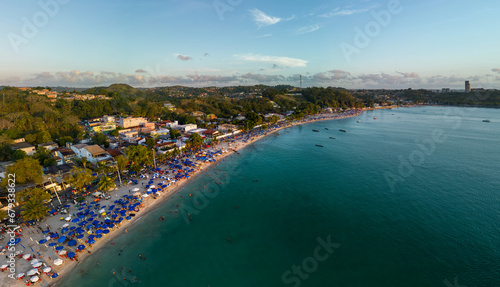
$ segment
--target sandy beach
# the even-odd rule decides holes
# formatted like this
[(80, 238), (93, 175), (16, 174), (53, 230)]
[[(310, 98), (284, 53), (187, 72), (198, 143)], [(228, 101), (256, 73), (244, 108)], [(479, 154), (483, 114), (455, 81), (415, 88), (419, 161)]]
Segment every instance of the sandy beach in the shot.
[[(48, 234), (43, 234), (41, 229), (46, 230), (50, 225), (50, 231), (61, 233), (64, 224), (68, 222), (59, 218), (70, 216), (73, 220), (81, 210), (71, 203), (67, 214), (51, 216), (31, 227), (22, 226), (21, 242), (15, 246), (15, 250), (23, 254), (30, 254), (35, 256), (34, 260), (39, 260), (43, 265), (39, 267), (39, 274), (36, 274), (40, 280), (31, 286), (54, 286), (73, 270), (78, 271), (78, 264), (89, 258), (101, 248), (112, 243), (112, 239), (126, 231), (128, 227), (140, 221), (141, 218), (150, 212), (190, 182), (215, 162), (221, 161), (227, 156), (266, 136), (286, 128), (306, 123), (323, 120), (339, 119), (357, 116), (362, 113), (361, 109), (350, 113), (340, 114), (322, 114), (306, 117), (305, 119), (292, 122), (287, 122), (281, 125), (272, 127), (259, 133), (239, 134), (230, 139), (223, 141), (205, 150), (213, 152), (221, 151), (214, 156), (214, 162), (206, 161), (197, 161), (198, 165), (188, 178), (182, 178), (165, 189), (156, 196), (141, 197), (142, 203), (139, 209), (130, 220), (124, 220), (112, 228), (91, 246), (85, 242), (85, 238), (78, 239), (77, 246), (83, 244), (87, 248), (80, 252), (76, 252), (79, 260), (72, 260), (58, 254), (54, 247), (47, 246), (49, 243), (58, 241), (53, 239), (43, 244), (38, 244), (39, 241), (45, 238)], [(112, 197), (106, 200), (102, 199), (98, 202), (103, 206), (113, 205), (115, 201), (134, 193), (133, 189), (138, 187), (143, 194), (147, 185), (153, 174), (149, 173), (149, 178), (138, 179), (138, 185), (124, 185), (108, 194)], [(12, 279), (7, 276), (12, 273), (7, 269), (2, 271), (1, 286), (26, 286), (26, 281), (30, 278), (26, 273), (23, 279)], [(16, 257), (15, 263), (16, 267), (15, 278), (20, 273), (25, 273), (33, 269), (29, 261), (23, 258)], [(58, 278), (52, 278), (41, 271), (50, 266), (52, 270), (48, 273), (58, 273)], [(64, 248), (68, 253), (76, 250), (76, 246), (69, 247), (63, 242)], [(63, 259), (63, 264), (58, 266), (54, 264), (54, 259)], [(0, 265), (6, 263), (10, 252), (8, 251), (3, 254), (7, 257)], [(157, 177), (154, 183), (155, 185), (165, 180)], [(3, 246), (7, 246), (8, 238), (0, 241)], [(168, 169), (168, 165), (157, 165), (163, 170)], [(89, 197), (85, 200), (89, 203), (93, 201), (93, 197)], [(189, 159), (194, 162), (195, 158), (193, 154)], [(75, 225), (69, 221), (70, 226)]]

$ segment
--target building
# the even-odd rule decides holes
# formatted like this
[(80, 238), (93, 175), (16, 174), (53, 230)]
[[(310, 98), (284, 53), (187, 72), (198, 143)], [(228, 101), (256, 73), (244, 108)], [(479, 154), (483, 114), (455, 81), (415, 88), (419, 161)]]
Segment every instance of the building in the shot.
[(86, 146), (89, 146), (86, 144), (78, 144), (74, 145), (71, 145), (70, 148), (75, 154), (76, 157), (78, 158), (82, 158), (84, 153), (83, 151)]
[(32, 145), (26, 142), (24, 138), (22, 138), (14, 140), (14, 145), (12, 145), (12, 149), (15, 151), (17, 150), (21, 150), (23, 151), (29, 156), (33, 155), (36, 151), (35, 147)]
[(215, 114), (207, 114), (206, 119), (209, 120), (213, 120), (217, 118)]
[(173, 104), (169, 103), (164, 103), (163, 106), (170, 111), (175, 111), (176, 109), (176, 108)]
[(189, 134), (197, 133), (201, 136), (203, 136), (203, 132), (207, 130), (208, 129), (201, 128), (197, 129), (199, 128), (195, 129), (191, 129), (188, 131), (186, 132)]
[(443, 88), (441, 92), (442, 93), (448, 93), (452, 90), (449, 88)]
[(195, 111), (190, 114), (194, 117), (201, 117), (205, 114), (204, 113), (199, 111)]
[(468, 93), (471, 91), (471, 86), (469, 81), (465, 81), (465, 92)]
[(218, 131), (225, 133), (231, 130), (232, 131), (237, 131), (238, 129), (239, 128), (235, 125), (231, 124), (221, 124), (223, 125), (219, 125), (217, 128)]
[(183, 125), (179, 125), (174, 128), (180, 130), (183, 132), (187, 132), (194, 129), (197, 129), (197, 125), (195, 124), (187, 124)]
[(123, 128), (137, 127), (138, 126), (145, 125), (147, 122), (147, 120), (141, 117), (136, 118), (130, 117), (126, 118), (119, 118), (118, 122), (118, 126), (122, 127)]
[(56, 160), (57, 162), (57, 158), (60, 158), (62, 163), (59, 163), (59, 161), (58, 161), (58, 165), (64, 164), (68, 164), (73, 163), (73, 160), (76, 156), (73, 150), (63, 147), (59, 147), (61, 148), (54, 149), (52, 152), (52, 154)]
[(111, 123), (115, 123), (115, 116), (108, 116), (106, 115), (102, 117), (102, 122), (109, 123), (107, 122)]
[(116, 148), (117, 149), (111, 149), (107, 150), (107, 153), (114, 159), (119, 156), (124, 154), (122, 152), (120, 149)]
[(58, 144), (52, 141), (44, 143), (38, 145), (39, 147), (43, 147), (50, 151), (51, 151), (58, 148), (59, 147)]
[(164, 136), (169, 135), (170, 131), (167, 129), (159, 129), (161, 130), (156, 130), (151, 132), (150, 135), (154, 137), (159, 136)]
[(91, 131), (99, 133), (105, 133), (110, 132), (116, 129), (116, 125), (113, 120), (113, 122), (106, 122), (100, 125), (96, 125), (91, 127)]
[(81, 152), (82, 157), (86, 157), (88, 161), (94, 164), (98, 164), (96, 163), (109, 160), (113, 158), (103, 149), (100, 146), (96, 145), (90, 145), (92, 146), (87, 146), (82, 149)]
[(203, 136), (207, 137), (208, 138), (213, 138), (213, 137), (218, 135), (219, 133), (219, 131), (215, 130), (208, 129), (203, 132)]

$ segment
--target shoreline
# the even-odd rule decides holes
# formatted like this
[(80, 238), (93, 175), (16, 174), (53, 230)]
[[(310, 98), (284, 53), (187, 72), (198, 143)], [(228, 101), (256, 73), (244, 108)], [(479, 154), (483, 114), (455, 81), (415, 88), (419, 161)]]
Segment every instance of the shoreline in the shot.
[[(101, 251), (102, 248), (112, 240), (127, 232), (126, 229), (138, 222), (145, 216), (156, 210), (163, 203), (172, 196), (183, 189), (185, 185), (192, 182), (206, 170), (213, 166), (214, 163), (218, 162), (257, 141), (265, 137), (273, 134), (281, 130), (300, 125), (319, 121), (332, 120), (337, 120), (355, 117), (361, 115), (365, 110), (363, 109), (351, 114), (341, 115), (333, 113), (325, 114), (318, 114), (309, 116), (305, 119), (289, 122), (282, 126), (270, 128), (259, 135), (253, 136), (248, 133), (235, 135), (236, 141), (232, 143), (225, 140), (210, 148), (213, 150), (225, 149), (228, 151), (215, 157), (216, 162), (204, 162), (200, 164), (189, 178), (174, 183), (154, 199), (145, 198), (142, 203), (144, 204), (132, 219), (121, 223), (118, 228), (114, 228), (105, 236), (99, 240), (91, 247), (86, 248), (86, 250), (92, 250), (92, 254), (84, 251), (79, 253), (79, 261), (74, 261), (64, 259), (64, 264), (60, 266), (53, 266), (52, 260), (40, 259), (47, 262), (47, 265), (53, 267), (53, 270), (59, 274), (57, 278), (47, 280), (45, 275), (40, 283), (41, 286), (57, 286), (73, 271), (82, 263)], [(118, 190), (112, 191), (111, 199), (99, 201), (104, 204), (108, 204), (120, 198), (125, 194), (130, 194), (127, 190), (137, 187), (143, 189), (142, 183), (147, 183), (149, 178), (138, 179), (138, 184), (131, 186), (121, 186)], [(41, 237), (34, 231), (39, 231), (32, 227), (23, 227), (27, 232), (23, 233), (25, 238), (29, 236), (32, 241), (31, 237)], [(5, 276), (9, 286), (25, 286), (24, 279), (12, 281)], [(45, 218), (40, 224), (46, 223), (62, 215), (60, 215)], [(44, 245), (36, 243), (33, 247)], [(164, 164), (158, 167), (165, 168)], [(49, 251), (54, 248), (47, 248)], [(39, 251), (43, 253), (44, 249)], [(68, 216), (72, 212), (68, 212)], [(56, 254), (55, 258), (59, 258)]]

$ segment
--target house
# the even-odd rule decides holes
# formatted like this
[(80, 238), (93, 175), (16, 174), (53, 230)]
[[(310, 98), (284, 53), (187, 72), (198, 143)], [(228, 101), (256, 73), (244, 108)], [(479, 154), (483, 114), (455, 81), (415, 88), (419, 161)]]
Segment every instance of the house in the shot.
[(84, 157), (83, 155), (83, 151), (86, 146), (89, 146), (86, 144), (77, 144), (75, 145), (71, 145), (70, 148), (75, 154), (76, 157), (80, 158)]
[(217, 127), (217, 130), (224, 133), (228, 132), (229, 130), (233, 131), (237, 131), (238, 129), (239, 128), (235, 125), (231, 124), (222, 124)]
[(39, 147), (43, 147), (50, 151), (51, 151), (58, 148), (59, 147), (58, 144), (52, 141), (44, 143), (38, 145)]
[(164, 103), (163, 106), (170, 111), (175, 111), (176, 109), (176, 108), (173, 104), (169, 103)]
[(204, 113), (199, 111), (195, 111), (190, 114), (194, 117), (201, 117), (205, 114)]
[(98, 145), (92, 145), (90, 146), (85, 146), (81, 151), (81, 156), (87, 158), (88, 161), (94, 164), (98, 164), (96, 163), (109, 160), (113, 158), (103, 149)]
[[(68, 148), (62, 147), (52, 150), (52, 154), (57, 161), (57, 158), (60, 158), (62, 162), (61, 164), (68, 164), (73, 162), (73, 160), (76, 156), (74, 151)], [(60, 165), (59, 162), (58, 160), (58, 165)]]
[(116, 148), (117, 149), (111, 149), (107, 150), (107, 152), (113, 159), (121, 155), (123, 155), (122, 151), (120, 149)]
[(14, 145), (12, 145), (12, 149), (15, 151), (17, 150), (21, 150), (23, 151), (29, 156), (33, 155), (36, 151), (35, 147), (32, 145), (26, 142), (24, 138), (22, 138), (14, 140)]

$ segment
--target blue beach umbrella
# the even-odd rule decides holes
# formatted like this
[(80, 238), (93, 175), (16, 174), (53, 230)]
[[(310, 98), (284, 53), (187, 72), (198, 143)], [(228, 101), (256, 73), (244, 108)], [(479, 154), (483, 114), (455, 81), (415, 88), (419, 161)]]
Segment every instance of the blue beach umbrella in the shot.
[(102, 230), (98, 230), (94, 233), (97, 234), (101, 234), (102, 232)]
[(42, 244), (47, 242), (47, 240), (45, 239), (43, 239), (37, 242), (40, 244)]
[(105, 234), (108, 234), (110, 232), (107, 228), (106, 230), (103, 230), (104, 235)]
[(51, 278), (56, 278), (60, 275), (57, 273), (53, 273), (55, 274), (52, 274)]
[(84, 237), (84, 235), (82, 234), (80, 234), (75, 238), (80, 239)]
[(71, 206), (69, 205), (64, 205), (65, 208), (69, 208)]
[(73, 231), (72, 231), (68, 233), (68, 236), (72, 236), (76, 233)]
[(74, 246), (78, 243), (77, 242), (76, 240), (72, 240), (67, 243), (69, 247), (70, 246)]
[(91, 239), (93, 240), (89, 240), (88, 243), (90, 244), (94, 244), (95, 242), (95, 240)]
[(50, 243), (49, 242), (48, 246), (52, 247), (58, 244), (54, 242)]
[(68, 259), (69, 258), (73, 258), (75, 255), (75, 253), (73, 252), (71, 252), (67, 254)]
[(58, 247), (54, 247), (56, 248), (54, 249), (58, 251), (63, 249), (65, 247), (61, 246), (56, 246)]
[(77, 227), (76, 226), (72, 226), (68, 229), (73, 230)]
[(126, 218), (127, 220), (131, 220), (132, 217), (131, 216), (127, 216)]
[(65, 241), (66, 240), (66, 236), (61, 236), (58, 240), (59, 243), (61, 243)]
[(75, 218), (70, 221), (74, 223), (79, 222), (79, 219), (78, 218)]
[(61, 233), (64, 233), (68, 231), (70, 229), (66, 228), (63, 228), (61, 231)]
[(79, 250), (84, 250), (85, 249), (85, 245), (80, 245), (76, 248)]

